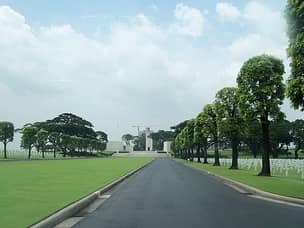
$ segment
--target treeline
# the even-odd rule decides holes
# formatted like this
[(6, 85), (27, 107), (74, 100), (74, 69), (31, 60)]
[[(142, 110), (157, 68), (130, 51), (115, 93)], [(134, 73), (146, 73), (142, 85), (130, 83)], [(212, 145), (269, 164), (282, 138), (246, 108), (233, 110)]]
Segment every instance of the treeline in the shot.
[(241, 143), (246, 143), (255, 155), (262, 148), (262, 169), (259, 175), (266, 176), (270, 176), (270, 166), (269, 155), (272, 153), (275, 158), (291, 141), (295, 144), (295, 158), (298, 158), (298, 151), (304, 147), (304, 125), (303, 120), (297, 120), (291, 123), (284, 119), (285, 116), (280, 109), (286, 94), (294, 108), (304, 111), (304, 20), (303, 1), (288, 0), (285, 11), (288, 28), (287, 33), (289, 40), (289, 45), (287, 51), (287, 55), (290, 60), (291, 73), (288, 79), (286, 87), (283, 82), (284, 66), (282, 61), (273, 56), (267, 55), (262, 55), (251, 58), (243, 64), (237, 77), (237, 88), (230, 87), (224, 88), (217, 92), (213, 103), (205, 105), (202, 112), (198, 114), (196, 118), (183, 122), (174, 127), (176, 135), (173, 144), (174, 152), (176, 156), (192, 160), (195, 155), (200, 163), (201, 153), (204, 158), (204, 162), (207, 162), (207, 148), (212, 144), (214, 148), (214, 165), (220, 165), (218, 148), (221, 141), (229, 141), (232, 149), (232, 164), (231, 169), (238, 169), (238, 146)]
[(7, 158), (7, 150), (6, 148), (8, 143), (13, 141), (14, 136), (14, 132), (19, 132), (22, 134), (21, 139), (21, 147), (28, 151), (28, 158), (31, 159), (32, 150), (35, 149), (44, 158), (46, 152), (53, 153), (53, 157), (55, 158), (57, 153), (63, 154), (63, 157), (70, 156), (92, 156), (96, 152), (105, 150), (108, 139), (107, 134), (102, 131), (95, 131), (92, 123), (76, 115), (69, 113), (64, 113), (52, 119), (42, 122), (38, 122), (26, 124), (20, 129), (14, 129), (13, 123), (9, 122), (0, 122), (0, 140), (4, 146), (4, 158)]
[[(150, 136), (148, 137), (152, 138), (153, 142), (153, 150), (157, 151), (161, 151), (163, 150), (164, 142), (167, 141), (172, 141), (174, 138), (174, 133), (173, 131), (159, 130), (156, 132), (152, 132)], [(122, 141), (127, 145), (133, 145), (135, 151), (142, 151), (146, 150), (146, 135), (145, 131), (141, 131), (138, 136), (134, 136), (128, 133), (123, 135), (122, 137)]]
[(199, 163), (203, 157), (205, 164), (207, 161), (207, 150), (210, 146), (214, 146), (214, 166), (220, 166), (219, 144), (225, 143), (230, 145), (232, 149), (232, 164), (231, 169), (238, 169), (238, 148), (240, 144), (246, 144), (256, 157), (258, 151), (262, 150), (262, 168), (260, 175), (270, 175), (270, 170), (269, 155), (272, 154), (276, 159), (279, 153), (286, 153), (291, 142), (295, 144), (295, 158), (298, 158), (298, 151), (304, 148), (304, 120), (298, 120), (291, 122), (284, 119), (285, 115), (279, 110), (285, 96), (285, 86), (283, 82), (284, 66), (281, 60), (269, 55), (262, 55), (251, 58), (244, 63), (237, 77), (237, 83), (238, 87), (227, 87), (220, 90), (216, 93), (214, 102), (204, 106), (203, 110), (195, 118), (183, 122), (174, 127), (175, 133), (175, 138), (173, 144), (173, 148), (175, 156), (193, 161), (193, 157), (197, 157)]

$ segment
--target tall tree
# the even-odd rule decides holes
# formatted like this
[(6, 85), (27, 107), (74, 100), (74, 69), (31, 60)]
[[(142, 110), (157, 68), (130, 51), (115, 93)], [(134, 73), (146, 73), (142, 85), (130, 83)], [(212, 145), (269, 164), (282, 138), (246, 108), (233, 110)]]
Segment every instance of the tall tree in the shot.
[(28, 149), (28, 159), (31, 159), (31, 151), (33, 147), (34, 146), (37, 139), (37, 136), (38, 128), (34, 126), (28, 125), (29, 126), (25, 126), (22, 130), (21, 145), (22, 148)]
[(58, 147), (59, 149), (60, 139), (60, 133), (56, 132), (53, 132), (49, 134), (48, 139), (51, 144), (53, 148), (53, 157), (56, 158), (56, 151)]
[(273, 157), (274, 158), (278, 158), (279, 154), (286, 154), (288, 157), (288, 147), (292, 141), (292, 136), (291, 127), (292, 129), (291, 123), (287, 120), (281, 120), (277, 121), (272, 121), (270, 124), (270, 140), (271, 150)]
[(219, 136), (217, 119), (217, 115), (215, 111), (215, 105), (213, 104), (208, 104), (206, 105), (205, 105), (201, 114), (199, 115), (201, 119), (200, 121), (204, 123), (205, 127), (204, 126), (205, 132), (205, 133), (211, 137), (213, 142), (214, 148), (214, 166), (220, 166), (219, 153)]
[(193, 161), (194, 157), (194, 147), (195, 143), (194, 145), (195, 140), (194, 142), (195, 125), (195, 119), (190, 119), (187, 123), (187, 136), (188, 148), (190, 157), (190, 161)]
[(293, 122), (292, 123), (292, 127), (291, 134), (293, 138), (293, 141), (295, 145), (295, 159), (298, 159), (298, 154), (299, 150), (303, 150), (304, 148), (304, 120), (300, 119), (298, 119)]
[(184, 120), (186, 121), (181, 122), (178, 124), (174, 126), (169, 127), (173, 130), (174, 130), (175, 136), (177, 135), (186, 127), (188, 120)]
[(134, 138), (135, 137), (130, 134), (124, 134), (122, 137), (122, 141), (125, 142), (126, 145), (130, 145), (131, 142)]
[(227, 138), (231, 141), (232, 151), (232, 164), (230, 169), (238, 169), (238, 145), (240, 142), (243, 126), (243, 120), (240, 113), (238, 105), (239, 101), (239, 97), (238, 93), (237, 88), (233, 87), (226, 87), (217, 92), (215, 100), (215, 111), (216, 111), (219, 130), (220, 135)]
[(244, 127), (244, 131), (241, 140), (248, 146), (254, 157), (255, 159), (260, 152), (261, 152), (262, 148), (262, 132), (260, 124), (258, 120), (254, 119), (255, 120), (245, 120), (243, 127)]
[(46, 145), (48, 141), (48, 132), (42, 129), (40, 129), (37, 133), (36, 137), (36, 141), (35, 145), (37, 149), (37, 151), (38, 153), (41, 149), (42, 154), (42, 158), (46, 157), (45, 156), (45, 153)]
[(285, 88), (283, 82), (284, 66), (281, 60), (269, 55), (261, 55), (252, 58), (245, 62), (242, 67), (237, 78), (238, 88), (239, 86), (240, 102), (240, 108), (245, 117), (250, 119), (255, 118), (259, 119), (262, 128), (263, 142), (262, 169), (259, 175), (264, 176), (271, 176), (269, 155), (270, 151), (269, 134), (269, 118), (280, 119), (285, 115), (280, 110), (280, 106), (283, 102)]
[(3, 143), (4, 147), (4, 156), (5, 160), (7, 157), (7, 145), (8, 143), (13, 141), (14, 135), (14, 127), (13, 123), (9, 122), (0, 122), (0, 141)]
[(103, 142), (108, 142), (108, 136), (105, 132), (101, 131), (96, 131), (96, 139)]
[[(204, 122), (201, 121), (200, 115), (199, 114), (195, 120), (194, 137), (194, 145), (195, 143), (197, 150), (196, 148), (198, 160), (199, 164), (201, 161), (201, 155), (203, 155), (205, 165), (207, 162), (207, 156), (208, 140), (207, 136), (205, 133), (204, 126), (205, 128)], [(202, 152), (204, 153), (201, 153)]]
[(48, 120), (44, 122), (37, 122), (33, 124), (39, 129), (43, 129), (51, 133), (52, 132), (56, 132), (61, 133), (65, 135), (72, 136), (77, 136), (79, 137), (95, 139), (97, 136), (96, 132), (93, 130), (93, 126), (92, 123), (74, 114), (70, 113), (64, 113), (50, 120)]
[(174, 132), (172, 131), (158, 130), (160, 131), (151, 133), (151, 136), (153, 140), (153, 148), (156, 150), (163, 150), (163, 146), (165, 141), (172, 141), (174, 137)]
[(285, 12), (286, 12), (286, 15), (288, 27), (289, 46), (287, 50), (287, 54), (291, 61), (290, 65), (291, 67), (291, 74), (288, 80), (287, 89), (287, 95), (290, 99), (294, 108), (304, 110), (304, 2), (301, 0), (288, 0)]

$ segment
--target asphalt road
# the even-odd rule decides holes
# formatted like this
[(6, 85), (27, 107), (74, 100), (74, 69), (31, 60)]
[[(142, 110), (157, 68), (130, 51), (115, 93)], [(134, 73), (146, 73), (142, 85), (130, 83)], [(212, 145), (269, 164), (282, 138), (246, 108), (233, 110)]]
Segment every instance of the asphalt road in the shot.
[(253, 198), (240, 193), (233, 189), (210, 177), (167, 158), (158, 158), (151, 164), (127, 180), (115, 189), (110, 197), (94, 212), (74, 226), (77, 228), (98, 228), (102, 227), (107, 228), (188, 228), (202, 227), (211, 228), (215, 227), (226, 228), (234, 228), (238, 227), (251, 228), (304, 228), (304, 208), (289, 206)]

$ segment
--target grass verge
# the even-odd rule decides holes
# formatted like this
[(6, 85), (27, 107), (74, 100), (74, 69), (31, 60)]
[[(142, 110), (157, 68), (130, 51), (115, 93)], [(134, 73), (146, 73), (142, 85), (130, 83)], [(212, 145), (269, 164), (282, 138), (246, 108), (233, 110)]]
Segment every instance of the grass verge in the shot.
[(205, 164), (194, 162), (187, 161), (180, 159), (175, 160), (195, 168), (204, 170), (239, 182), (243, 183), (261, 190), (281, 195), (286, 196), (304, 199), (304, 180), (302, 180), (297, 176), (291, 174), (287, 177), (283, 175), (275, 175), (268, 177), (257, 176), (257, 171), (244, 169), (232, 170), (228, 169), (228, 167), (222, 166), (218, 167), (211, 164)]
[(153, 159), (150, 158), (108, 158), (104, 159), (85, 159), (44, 161), (0, 162), (0, 181), (1, 185), (0, 192), (0, 213), (1, 227), (26, 227), (65, 206), (85, 196), (110, 183), (131, 171), (142, 166)]

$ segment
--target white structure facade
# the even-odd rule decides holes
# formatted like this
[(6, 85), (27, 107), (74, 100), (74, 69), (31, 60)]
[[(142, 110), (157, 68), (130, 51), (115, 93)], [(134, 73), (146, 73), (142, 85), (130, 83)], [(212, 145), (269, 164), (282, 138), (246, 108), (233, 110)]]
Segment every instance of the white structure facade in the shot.
[(150, 137), (152, 132), (150, 129), (151, 128), (146, 128), (145, 132), (146, 136), (146, 151), (153, 151), (153, 139)]
[(171, 153), (171, 146), (172, 142), (170, 141), (165, 141), (163, 147), (163, 151), (169, 153)]
[(132, 152), (133, 150), (133, 146), (131, 145), (127, 145), (122, 142), (118, 141), (108, 141), (106, 147), (106, 151), (118, 152), (121, 151)]

